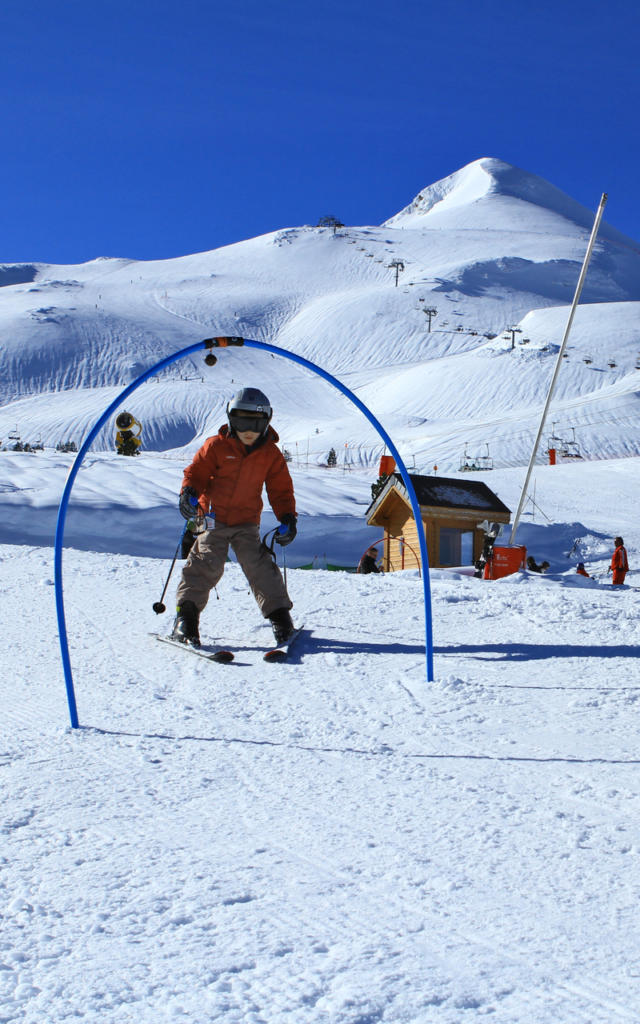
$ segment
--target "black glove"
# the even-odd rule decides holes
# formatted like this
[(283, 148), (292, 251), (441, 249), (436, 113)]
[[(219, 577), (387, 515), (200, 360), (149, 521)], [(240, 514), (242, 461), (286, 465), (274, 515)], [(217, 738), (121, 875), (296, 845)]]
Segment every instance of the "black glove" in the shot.
[(197, 493), (193, 487), (187, 486), (181, 491), (179, 499), (179, 510), (182, 516), (187, 520), (192, 519), (197, 514), (198, 506), (198, 497)]
[(291, 513), (286, 513), (280, 520), (281, 526), (286, 528), (282, 533), (280, 527), (275, 535), (276, 542), (282, 546), (290, 544), (294, 539), (297, 533), (296, 516)]

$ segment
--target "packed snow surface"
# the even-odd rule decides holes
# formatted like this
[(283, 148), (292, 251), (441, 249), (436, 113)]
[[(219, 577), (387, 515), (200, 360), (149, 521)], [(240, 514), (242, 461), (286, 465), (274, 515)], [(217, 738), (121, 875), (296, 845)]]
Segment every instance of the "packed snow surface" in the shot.
[[(143, 454), (127, 460), (113, 452), (113, 423), (107, 424), (78, 469), (66, 517), (61, 575), (79, 727), (71, 729), (54, 598), (53, 542), (60, 499), (75, 457), (53, 446), (82, 439), (121, 390), (167, 355), (212, 334), (244, 334), (300, 354), (340, 377), (386, 426), (411, 471), (482, 480), (514, 511), (590, 229), (590, 213), (548, 184), (497, 160), (485, 159), (424, 190), (410, 206), (380, 228), (294, 228), (197, 256), (145, 265), (121, 258), (65, 268), (23, 264), (1, 268), (0, 549), (3, 607), (0, 742), (0, 1023), (9, 1024), (453, 1024), (489, 1019), (497, 1024), (605, 1024), (640, 1021), (640, 757), (638, 753), (640, 614), (639, 269), (638, 244), (604, 227), (560, 377), (547, 431), (568, 444), (558, 466), (547, 466), (543, 443), (516, 538), (548, 571), (483, 582), (464, 567), (430, 572), (435, 678), (427, 679), (424, 583), (415, 570), (366, 577), (321, 567), (352, 566), (379, 534), (364, 520), (384, 445), (359, 411), (321, 380), (285, 359), (246, 349), (224, 350), (213, 369), (192, 358), (142, 385), (127, 406), (143, 423)], [(231, 646), (237, 660), (222, 667), (155, 641), (170, 629), (180, 559), (165, 592), (166, 614), (155, 615), (182, 529), (176, 501), (184, 467), (204, 438), (219, 428), (230, 394), (245, 383), (264, 387), (274, 406), (274, 424), (289, 455), (299, 510), (299, 535), (286, 552), (288, 585), (303, 632), (287, 664), (269, 665), (261, 657), (272, 641), (237, 564), (232, 560), (202, 616), (203, 639)], [(612, 588), (607, 570), (617, 533), (625, 539), (632, 569), (623, 588)], [(44, 450), (12, 451), (15, 434)], [(439, 309), (431, 333), (421, 306)], [(404, 260), (397, 289), (389, 263)], [(476, 470), (457, 473), (464, 452)], [(339, 465), (325, 466), (332, 446)], [(263, 532), (275, 522), (265, 508)], [(575, 575), (582, 560), (591, 578)]]
[[(232, 646), (237, 662), (221, 667), (160, 644), (150, 634), (170, 628), (174, 578), (163, 617), (152, 611), (166, 579), (171, 558), (133, 554), (147, 527), (143, 508), (119, 520), (99, 503), (99, 476), (110, 477), (108, 460), (87, 468), (95, 483), (83, 493), (96, 536), (91, 550), (68, 547), (63, 558), (65, 605), (80, 729), (70, 729), (58, 643), (51, 548), (43, 542), (1, 545), (4, 620), (0, 763), (3, 782), (0, 1019), (7, 1022), (99, 1021), (103, 1024), (277, 1022), (355, 1024), (370, 1021), (452, 1024), (486, 1017), (505, 1024), (600, 1022), (640, 1019), (640, 939), (636, 923), (640, 882), (640, 796), (637, 720), (640, 691), (640, 590), (611, 588), (606, 575), (613, 531), (623, 530), (633, 568), (627, 582), (638, 588), (637, 459), (548, 468), (538, 476), (535, 522), (530, 510), (521, 529), (535, 556), (552, 561), (549, 576), (520, 573), (491, 584), (458, 571), (432, 570), (435, 680), (426, 679), (423, 586), (415, 571), (375, 576), (288, 568), (295, 619), (306, 626), (290, 663), (273, 667), (261, 661), (270, 639), (237, 564), (231, 563), (203, 615), (203, 636)], [(310, 553), (325, 527), (310, 517), (301, 516), (300, 544)], [(298, 488), (322, 505), (326, 472)], [(498, 490), (510, 501), (517, 473), (505, 470)], [(48, 477), (47, 457), (20, 455)], [(575, 576), (576, 560), (585, 560), (592, 579)], [(363, 548), (354, 516), (351, 553)], [(25, 531), (39, 510), (23, 512)]]

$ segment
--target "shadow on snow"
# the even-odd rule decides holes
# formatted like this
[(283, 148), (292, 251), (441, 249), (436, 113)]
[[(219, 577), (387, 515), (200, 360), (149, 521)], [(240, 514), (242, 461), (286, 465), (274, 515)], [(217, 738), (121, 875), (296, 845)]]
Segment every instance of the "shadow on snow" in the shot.
[(493, 644), (459, 644), (447, 646), (434, 647), (434, 654), (447, 655), (470, 655), (480, 660), (500, 661), (533, 661), (547, 659), (589, 658), (607, 659), (620, 658), (640, 658), (640, 646), (628, 644), (598, 645), (541, 644), (511, 643), (495, 643)]

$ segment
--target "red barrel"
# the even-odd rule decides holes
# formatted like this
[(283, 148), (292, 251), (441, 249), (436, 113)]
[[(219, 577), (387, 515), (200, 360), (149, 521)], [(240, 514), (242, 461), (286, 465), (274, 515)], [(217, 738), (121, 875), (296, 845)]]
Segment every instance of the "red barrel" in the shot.
[(493, 546), (492, 555), (485, 565), (484, 574), (484, 579), (498, 579), (512, 574), (526, 567), (526, 546), (501, 547)]

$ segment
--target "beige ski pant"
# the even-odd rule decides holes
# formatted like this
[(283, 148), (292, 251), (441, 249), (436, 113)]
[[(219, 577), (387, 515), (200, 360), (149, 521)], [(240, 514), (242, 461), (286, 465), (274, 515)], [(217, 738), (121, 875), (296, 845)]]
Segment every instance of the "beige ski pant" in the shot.
[(230, 526), (216, 523), (215, 528), (205, 532), (198, 537), (190, 553), (182, 572), (182, 577), (177, 589), (176, 602), (178, 606), (185, 600), (193, 601), (199, 612), (203, 611), (208, 601), (210, 593), (222, 577), (230, 545), (245, 575), (264, 618), (279, 608), (291, 609), (293, 606), (286, 589), (282, 575), (270, 553), (260, 542), (259, 525), (245, 524)]

